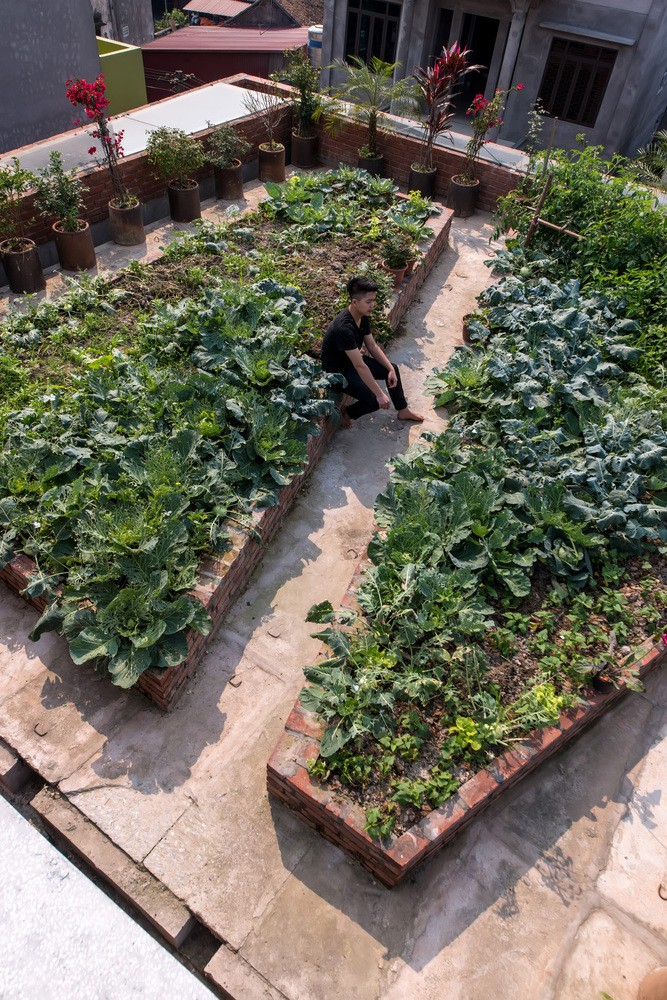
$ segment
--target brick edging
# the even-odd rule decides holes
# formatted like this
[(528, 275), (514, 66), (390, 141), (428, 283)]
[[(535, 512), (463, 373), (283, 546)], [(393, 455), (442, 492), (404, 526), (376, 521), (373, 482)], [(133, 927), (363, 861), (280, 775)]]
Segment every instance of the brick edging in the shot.
[[(607, 693), (599, 693), (591, 689), (577, 706), (562, 712), (557, 725), (533, 731), (462, 785), (451, 799), (430, 812), (401, 835), (382, 842), (373, 840), (364, 829), (365, 813), (361, 806), (341, 793), (335, 793), (310, 776), (307, 765), (318, 758), (320, 742), (326, 728), (316, 714), (307, 710), (297, 701), (285, 724), (284, 731), (267, 764), (267, 791), (297, 813), (302, 820), (328, 840), (353, 857), (387, 888), (393, 888), (467, 827), (483, 810), (571, 741), (629, 692), (625, 682), (621, 681), (619, 687)], [(667, 659), (667, 645), (648, 640), (639, 648), (644, 652), (633, 664), (641, 679)], [(348, 607), (354, 606), (361, 570), (360, 562), (342, 604)]]

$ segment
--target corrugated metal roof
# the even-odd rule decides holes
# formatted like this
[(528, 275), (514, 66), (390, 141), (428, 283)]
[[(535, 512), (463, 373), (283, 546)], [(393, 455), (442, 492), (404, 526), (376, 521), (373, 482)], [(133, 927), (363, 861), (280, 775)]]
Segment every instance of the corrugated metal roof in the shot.
[(254, 28), (205, 27), (193, 26), (180, 29), (143, 46), (145, 50), (163, 50), (186, 51), (200, 50), (219, 51), (280, 52), (286, 49), (297, 48), (306, 44), (308, 39), (308, 29), (304, 27), (266, 30)]
[(189, 12), (222, 17), (232, 17), (244, 10), (248, 9), (249, 3), (244, 0), (190, 0), (182, 9)]

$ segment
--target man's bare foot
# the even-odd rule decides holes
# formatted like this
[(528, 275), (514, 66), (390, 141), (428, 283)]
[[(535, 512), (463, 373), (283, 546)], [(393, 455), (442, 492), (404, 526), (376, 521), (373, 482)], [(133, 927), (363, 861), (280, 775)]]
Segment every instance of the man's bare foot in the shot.
[(408, 407), (407, 407), (397, 411), (397, 418), (400, 420), (420, 422), (424, 421), (424, 416), (415, 412)]
[(346, 405), (341, 405), (340, 409), (341, 411), (342, 422), (342, 426), (344, 429), (348, 429), (352, 427), (352, 420), (349, 415), (347, 409)]

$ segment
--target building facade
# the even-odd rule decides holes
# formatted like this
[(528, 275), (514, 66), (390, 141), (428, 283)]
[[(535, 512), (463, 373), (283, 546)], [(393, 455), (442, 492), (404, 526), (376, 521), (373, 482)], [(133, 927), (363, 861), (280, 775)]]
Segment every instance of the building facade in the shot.
[(152, 40), (154, 36), (152, 0), (90, 0), (97, 32), (103, 38), (111, 39), (131, 45), (140, 46)]
[[(491, 97), (495, 89), (524, 83), (524, 90), (510, 94), (500, 140), (520, 147), (526, 137), (527, 113), (538, 98), (550, 116), (556, 120), (554, 142), (563, 148), (573, 147), (582, 132), (590, 144), (602, 145), (607, 153), (618, 151), (629, 155), (650, 139), (667, 106), (667, 2), (661, 0), (466, 0), (325, 0), (323, 64), (328, 65), (334, 58), (356, 55), (367, 61), (372, 56), (402, 64), (396, 75), (409, 75), (415, 67), (428, 65), (444, 46), (456, 41), (473, 50), (473, 61), (486, 67), (470, 77), (458, 101), (463, 111), (476, 92)], [(322, 83), (336, 83), (325, 69)]]
[(0, 36), (3, 41), (3, 57), (0, 61), (0, 92), (2, 96), (2, 113), (0, 117), (0, 152), (24, 146), (72, 127), (76, 112), (65, 96), (66, 80), (70, 77), (94, 78), (100, 71), (100, 62), (89, 0), (53, 0), (48, 6), (40, 0), (22, 0), (22, 3), (0, 3)]

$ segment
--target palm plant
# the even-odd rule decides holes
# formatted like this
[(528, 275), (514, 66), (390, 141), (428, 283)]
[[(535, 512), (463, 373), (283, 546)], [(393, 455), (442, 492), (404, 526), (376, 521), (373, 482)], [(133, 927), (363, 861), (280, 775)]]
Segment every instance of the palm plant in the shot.
[(424, 134), (419, 163), (414, 165), (425, 172), (434, 170), (433, 157), (433, 147), (436, 138), (449, 130), (454, 116), (453, 99), (458, 92), (455, 88), (467, 73), (484, 68), (480, 65), (471, 65), (467, 62), (472, 50), (462, 50), (458, 42), (454, 42), (449, 49), (443, 48), (441, 55), (435, 58), (433, 65), (425, 69), (420, 67), (416, 68), (413, 75), (417, 85), (417, 101), (421, 117), (421, 124)]
[(343, 81), (332, 89), (335, 99), (353, 103), (351, 114), (357, 120), (366, 124), (368, 129), (366, 146), (359, 150), (360, 156), (373, 158), (378, 156), (377, 135), (380, 124), (386, 129), (392, 126), (385, 114), (390, 105), (396, 113), (413, 111), (416, 105), (414, 81), (409, 77), (394, 82), (393, 75), (400, 63), (387, 63), (374, 56), (367, 65), (358, 57), (350, 56), (347, 61), (342, 59), (334, 60), (330, 68), (339, 70), (345, 75)]
[(661, 130), (656, 133), (648, 147), (639, 149), (633, 164), (635, 174), (639, 180), (653, 187), (667, 189), (667, 130)]

